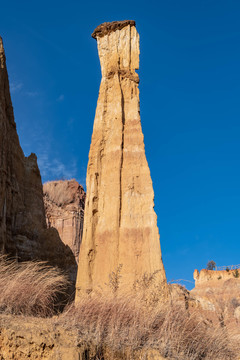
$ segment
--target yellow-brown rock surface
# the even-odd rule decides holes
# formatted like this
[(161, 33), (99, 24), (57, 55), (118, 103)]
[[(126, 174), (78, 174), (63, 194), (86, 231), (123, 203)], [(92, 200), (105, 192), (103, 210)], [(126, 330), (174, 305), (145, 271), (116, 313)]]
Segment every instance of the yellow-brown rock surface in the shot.
[(37, 162), (37, 158), (35, 154), (25, 157), (20, 145), (17, 133), (10, 93), (6, 62), (2, 39), (0, 38), (0, 251), (10, 255), (20, 261), (35, 260), (44, 260), (69, 272), (72, 279), (76, 276), (76, 262), (72, 252), (69, 247), (65, 246), (61, 240), (56, 230), (47, 228), (45, 217), (41, 177)]
[(71, 248), (77, 262), (79, 257), (79, 251), (82, 238), (83, 223), (84, 215), (85, 193), (83, 188), (75, 179), (69, 180), (51, 181), (44, 184), (43, 187), (44, 202), (47, 225), (50, 228), (56, 228), (62, 241)]
[(82, 243), (80, 249), (79, 266), (77, 282), (77, 299), (81, 291), (101, 290), (109, 283), (109, 275), (113, 274), (111, 278), (115, 285), (119, 285), (119, 278), (121, 284), (129, 288), (146, 274), (151, 274), (155, 272), (157, 281), (165, 284), (166, 280), (161, 255), (157, 218), (154, 209), (154, 195), (150, 173), (146, 158), (140, 118), (138, 75), (135, 70), (139, 68), (139, 36), (136, 30), (134, 21), (124, 21), (120, 22), (105, 23), (96, 28), (92, 36), (96, 38), (101, 65), (102, 77), (93, 130), (86, 181), (87, 189), (83, 235)]
[(229, 326), (229, 322), (233, 326), (239, 326), (238, 312), (240, 308), (240, 280), (239, 271), (233, 270), (225, 271), (227, 270), (212, 270), (202, 269), (199, 273), (198, 269), (194, 271), (195, 287), (190, 293), (204, 310), (208, 310), (215, 313), (225, 325)]

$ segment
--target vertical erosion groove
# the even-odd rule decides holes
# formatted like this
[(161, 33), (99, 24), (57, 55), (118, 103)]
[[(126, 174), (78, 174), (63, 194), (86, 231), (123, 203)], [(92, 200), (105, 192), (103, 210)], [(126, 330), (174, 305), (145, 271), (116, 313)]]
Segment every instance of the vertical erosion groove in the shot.
[(124, 149), (124, 139), (125, 121), (124, 100), (124, 96), (121, 84), (121, 76), (119, 73), (118, 77), (119, 79), (119, 83), (121, 94), (121, 101), (122, 119), (122, 137), (121, 150), (120, 169), (120, 193), (119, 216), (119, 229), (121, 225), (122, 215), (122, 199), (123, 195), (122, 182), (122, 178), (123, 162), (124, 158), (123, 160), (124, 153), (123, 155)]

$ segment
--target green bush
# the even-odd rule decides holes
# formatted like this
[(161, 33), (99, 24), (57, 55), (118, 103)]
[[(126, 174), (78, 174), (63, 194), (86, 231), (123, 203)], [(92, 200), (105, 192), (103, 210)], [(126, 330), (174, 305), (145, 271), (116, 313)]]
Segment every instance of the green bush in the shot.
[(236, 269), (233, 274), (233, 275), (235, 278), (239, 278), (240, 275), (238, 269)]
[(206, 268), (208, 270), (215, 270), (216, 266), (216, 263), (212, 260), (208, 262)]

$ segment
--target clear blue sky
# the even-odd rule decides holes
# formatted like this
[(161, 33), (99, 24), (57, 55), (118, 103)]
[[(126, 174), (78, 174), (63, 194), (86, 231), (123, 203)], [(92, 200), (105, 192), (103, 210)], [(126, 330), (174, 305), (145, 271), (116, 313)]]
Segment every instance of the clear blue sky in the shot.
[(101, 75), (95, 40), (90, 36), (95, 27), (105, 21), (135, 19), (140, 36), (140, 85), (141, 115), (147, 156), (153, 181), (163, 257), (168, 279), (181, 279), (192, 280), (193, 269), (205, 267), (208, 260), (214, 259), (218, 265), (240, 264), (240, 145), (240, 1), (206, 0), (112, 1), (57, 1), (53, 0), (31, 1), (8, 1), (1, 2), (0, 33), (4, 40), (16, 121), (22, 147), (27, 156), (33, 151), (37, 154), (43, 181), (64, 177), (69, 178), (74, 177), (84, 184), (93, 123)]

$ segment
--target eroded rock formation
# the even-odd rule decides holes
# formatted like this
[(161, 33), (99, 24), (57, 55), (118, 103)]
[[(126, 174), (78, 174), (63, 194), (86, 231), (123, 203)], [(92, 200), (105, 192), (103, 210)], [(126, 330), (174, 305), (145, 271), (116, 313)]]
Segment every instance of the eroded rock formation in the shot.
[(77, 262), (78, 262), (80, 243), (81, 245), (84, 214), (85, 197), (85, 193), (83, 188), (76, 180), (72, 179), (73, 180), (55, 181), (48, 182), (43, 185), (44, 202), (47, 224), (49, 228), (53, 227), (57, 229), (61, 239), (64, 243), (70, 247), (73, 252)]
[[(233, 278), (234, 279), (238, 279), (240, 283), (240, 270), (234, 269), (236, 270), (211, 270), (203, 269), (199, 272), (196, 268), (193, 275), (195, 282), (195, 289), (199, 289), (200, 288), (209, 286), (209, 284), (218, 283), (216, 284), (222, 283), (222, 281), (228, 280)], [(219, 283), (219, 280), (223, 280), (221, 281)]]
[(45, 216), (41, 178), (37, 163), (37, 158), (35, 154), (25, 157), (20, 145), (18, 138), (9, 88), (9, 84), (5, 56), (2, 39), (0, 37), (0, 251), (8, 254), (22, 261), (35, 259), (48, 261), (52, 265), (56, 265), (63, 269), (69, 271), (73, 280), (76, 272), (76, 264), (75, 259), (69, 247), (64, 245), (55, 229), (47, 229)]
[(202, 269), (199, 273), (198, 269), (194, 271), (195, 288), (191, 290), (191, 294), (199, 303), (201, 307), (205, 310), (209, 310), (221, 315), (225, 325), (230, 321), (232, 326), (235, 318), (235, 320), (240, 320), (240, 316), (238, 319), (238, 312), (240, 312), (240, 270), (212, 270)]
[(78, 276), (77, 281), (77, 299), (82, 290), (88, 292), (109, 286), (131, 288), (143, 277), (154, 273), (158, 284), (166, 282), (165, 273), (162, 261), (156, 215), (154, 211), (154, 196), (151, 177), (146, 157), (140, 118), (138, 76), (135, 71), (139, 66), (139, 36), (136, 30), (134, 21), (120, 21), (122, 22), (105, 23), (97, 27), (92, 35), (97, 41), (101, 66), (102, 76), (89, 156), (89, 160), (87, 172), (87, 189), (83, 235), (80, 251)]

